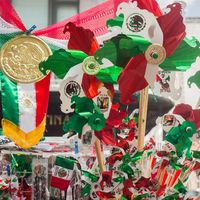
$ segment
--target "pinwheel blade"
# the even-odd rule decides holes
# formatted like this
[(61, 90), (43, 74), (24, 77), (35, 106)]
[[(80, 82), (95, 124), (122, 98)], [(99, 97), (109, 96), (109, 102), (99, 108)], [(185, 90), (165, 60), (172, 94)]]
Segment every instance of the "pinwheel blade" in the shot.
[(99, 46), (93, 32), (89, 29), (84, 29), (83, 27), (79, 27), (74, 24), (70, 22), (66, 24), (64, 31), (64, 33), (69, 32), (70, 34), (70, 38), (68, 44), (68, 49), (78, 50), (82, 51), (91, 56), (92, 56), (97, 49), (99, 49)]
[(133, 93), (145, 88), (148, 84), (144, 77), (146, 68), (147, 62), (143, 54), (140, 55), (135, 57), (130, 60), (130, 61), (120, 75), (118, 80), (119, 88), (120, 94), (121, 92), (120, 99), (121, 103), (126, 104), (131, 104), (132, 102), (132, 97)]
[(181, 14), (182, 8), (180, 3), (174, 3), (166, 7), (170, 9), (170, 12), (166, 14), (161, 16), (157, 19), (160, 26), (163, 32), (164, 36), (164, 41), (163, 45), (166, 51), (168, 57), (173, 54), (173, 53), (179, 45), (185, 36), (186, 34), (185, 30), (186, 28), (183, 22), (183, 18)]

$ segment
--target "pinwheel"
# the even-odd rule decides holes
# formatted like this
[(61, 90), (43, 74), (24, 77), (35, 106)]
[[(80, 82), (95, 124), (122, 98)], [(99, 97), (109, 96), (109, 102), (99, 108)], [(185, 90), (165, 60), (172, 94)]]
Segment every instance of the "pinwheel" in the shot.
[[(103, 58), (111, 60), (113, 64), (123, 67), (123, 69), (118, 78), (119, 89), (121, 93), (120, 101), (125, 104), (130, 104), (132, 101), (131, 95), (135, 92), (145, 88), (149, 84), (153, 89), (156, 77), (159, 67), (164, 70), (177, 71), (186, 71), (196, 59), (199, 54), (199, 42), (194, 38), (190, 40), (185, 37), (185, 27), (181, 13), (182, 11), (182, 7), (180, 3), (174, 3), (168, 6), (167, 7), (167, 13), (162, 15), (161, 14), (156, 18), (153, 13), (147, 12), (149, 11), (137, 8), (137, 2), (131, 2), (127, 3), (123, 2), (118, 7), (116, 19), (109, 20), (107, 24), (109, 26), (121, 26), (121, 33), (124, 35), (119, 35), (113, 38), (105, 44), (105, 46), (93, 54), (95, 58), (100, 64)], [(189, 55), (185, 56), (185, 52), (189, 52)]]
[(95, 130), (100, 131), (105, 125), (105, 123), (106, 119), (105, 119), (103, 114), (101, 113), (99, 109), (94, 102), (90, 99), (86, 97), (82, 97), (74, 96), (72, 97), (72, 101), (75, 106), (75, 112), (70, 118), (64, 126), (65, 133), (66, 132), (73, 131), (81, 134), (82, 132), (83, 127), (87, 122), (89, 126), (90, 126), (91, 130)]
[(196, 130), (194, 123), (190, 121), (184, 121), (182, 124), (177, 127), (172, 128), (165, 137), (165, 140), (169, 142), (175, 146), (177, 155), (181, 157), (185, 150), (186, 152), (186, 156), (190, 156), (190, 150), (192, 143), (191, 139)]
[[(114, 69), (120, 73), (122, 68), (113, 65), (112, 63), (108, 61), (101, 65), (94, 59), (93, 54), (100, 48), (94, 35), (93, 32), (88, 29), (83, 29), (85, 28), (75, 26), (73, 23), (69, 23), (65, 26), (64, 33), (70, 32), (70, 38), (68, 44), (68, 50), (61, 49), (53, 53), (47, 61), (40, 63), (40, 69), (43, 74), (47, 74), (50, 69), (59, 79), (64, 79), (61, 84), (61, 91), (60, 89), (62, 103), (64, 104), (60, 107), (63, 112), (68, 113), (74, 110), (67, 105), (70, 105), (71, 97), (77, 95), (81, 97), (85, 96), (92, 99), (99, 95), (99, 89), (104, 86), (108, 89), (107, 97), (112, 99), (113, 93), (113, 86), (109, 83), (113, 83), (118, 75), (114, 76), (110, 72)], [(107, 80), (105, 85), (101, 80), (105, 79)]]

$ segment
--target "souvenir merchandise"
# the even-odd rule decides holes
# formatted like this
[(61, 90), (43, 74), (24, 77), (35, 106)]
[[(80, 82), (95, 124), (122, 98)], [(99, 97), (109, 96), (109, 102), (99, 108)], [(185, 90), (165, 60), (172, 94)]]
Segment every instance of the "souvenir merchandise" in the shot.
[[(180, 80), (180, 75), (192, 70), (193, 66), (200, 54), (200, 43), (196, 37), (188, 38), (183, 16), (185, 5), (183, 1), (175, 1), (162, 10), (156, 0), (109, 0), (97, 6), (63, 21), (40, 30), (35, 31), (36, 25), (27, 30), (9, 0), (0, 0), (0, 50), (2, 111), (3, 115), (2, 124), (2, 134), (0, 144), (0, 199), (49, 200), (157, 200), (199, 200), (198, 188), (192, 192), (189, 185), (191, 174), (198, 176), (200, 169), (200, 161), (199, 140), (200, 118), (200, 111), (198, 105), (194, 107), (184, 102), (182, 96), (195, 84), (199, 89), (199, 70), (187, 80), (188, 88), (184, 86)], [(57, 105), (64, 114), (70, 118), (63, 124), (64, 136), (50, 138), (45, 135), (50, 79), (51, 74), (55, 75), (60, 81), (59, 89), (61, 105)], [(153, 93), (153, 100), (162, 97), (171, 99), (175, 105), (172, 110), (163, 113), (159, 110), (159, 116), (153, 123), (157, 125), (149, 133), (146, 129), (148, 108), (152, 105), (148, 97), (149, 93)], [(138, 107), (131, 108), (134, 101), (138, 102)], [(156, 137), (160, 133), (160, 140)]]

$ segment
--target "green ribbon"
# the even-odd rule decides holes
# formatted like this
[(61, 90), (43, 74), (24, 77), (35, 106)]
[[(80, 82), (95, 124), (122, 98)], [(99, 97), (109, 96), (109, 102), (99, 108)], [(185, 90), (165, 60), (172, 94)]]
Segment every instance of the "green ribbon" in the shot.
[(1, 88), (2, 88), (1, 92), (2, 98), (2, 105), (3, 117), (8, 120), (12, 122), (16, 125), (18, 126), (19, 124), (19, 115), (18, 98), (18, 94), (17, 83), (16, 83), (12, 81), (5, 75), (1, 72), (0, 71), (1, 84)]
[(14, 32), (14, 33), (0, 34), (0, 48), (7, 42), (12, 39), (19, 35), (23, 34), (25, 32)]

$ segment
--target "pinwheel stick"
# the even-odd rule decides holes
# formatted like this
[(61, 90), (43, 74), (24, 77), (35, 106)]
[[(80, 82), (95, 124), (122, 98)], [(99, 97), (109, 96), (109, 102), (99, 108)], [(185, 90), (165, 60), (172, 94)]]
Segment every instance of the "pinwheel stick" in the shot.
[(101, 150), (101, 145), (99, 140), (97, 139), (95, 143), (96, 157), (97, 155), (98, 164), (101, 172), (105, 171), (105, 168), (103, 160), (103, 154)]
[(148, 103), (148, 87), (149, 89), (148, 85), (147, 87), (142, 90), (141, 90), (140, 94), (139, 111), (139, 126), (138, 143), (138, 151), (142, 151), (144, 147), (144, 141), (146, 126), (147, 113)]

